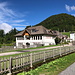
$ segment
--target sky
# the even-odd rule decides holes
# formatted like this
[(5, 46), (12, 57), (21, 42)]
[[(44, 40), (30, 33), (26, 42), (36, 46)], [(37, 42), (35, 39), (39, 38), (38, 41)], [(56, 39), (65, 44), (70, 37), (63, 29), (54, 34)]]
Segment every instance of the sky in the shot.
[(6, 32), (4, 33), (8, 33), (11, 29), (16, 28), (17, 30), (21, 30), (25, 29), (25, 27), (30, 25), (32, 26), (37, 24), (41, 22), (47, 18), (53, 15), (59, 14), (61, 13), (65, 13), (75, 16), (75, 0), (0, 0), (0, 29), (2, 29)]

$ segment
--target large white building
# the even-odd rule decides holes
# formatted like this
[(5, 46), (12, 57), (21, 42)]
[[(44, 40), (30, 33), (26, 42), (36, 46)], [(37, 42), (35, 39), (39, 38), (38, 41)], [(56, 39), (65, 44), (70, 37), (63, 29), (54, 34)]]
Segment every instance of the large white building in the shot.
[(21, 48), (25, 47), (23, 48), (29, 47), (33, 47), (34, 45), (34, 47), (38, 45), (45, 45), (43, 46), (51, 45), (55, 45), (55, 42), (56, 32), (45, 28), (46, 27), (40, 26), (33, 26), (35, 27), (30, 27), (26, 29), (15, 35), (16, 37), (16, 46), (17, 48)]

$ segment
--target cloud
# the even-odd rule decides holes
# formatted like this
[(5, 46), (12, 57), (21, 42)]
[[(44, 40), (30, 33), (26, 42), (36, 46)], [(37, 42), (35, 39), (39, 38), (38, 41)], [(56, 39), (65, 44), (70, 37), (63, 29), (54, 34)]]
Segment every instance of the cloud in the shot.
[(18, 15), (11, 9), (7, 8), (8, 4), (7, 2), (4, 2), (0, 3), (0, 13), (1, 11), (4, 16), (13, 17)]
[(6, 23), (2, 23), (1, 25), (0, 23), (0, 29), (4, 30), (5, 33), (8, 33), (12, 28), (12, 26)]
[(16, 27), (17, 30), (24, 30), (26, 28), (24, 27)]
[(65, 7), (68, 12), (75, 11), (75, 6), (73, 6), (65, 5)]
[(26, 25), (18, 24), (12, 24), (12, 26), (24, 26), (25, 27), (30, 25)]
[[(3, 29), (5, 32), (6, 33), (10, 31), (11, 29), (15, 27), (15, 29), (18, 25), (18, 28), (17, 29), (21, 29), (21, 26), (24, 26), (25, 29), (25, 25), (17, 24), (18, 23), (22, 23), (26, 21), (26, 20), (21, 19), (26, 16), (26, 15), (21, 12), (22, 13), (16, 12), (17, 10), (16, 11), (11, 9), (10, 7), (9, 9), (9, 3), (7, 2), (0, 2), (0, 29)], [(20, 28), (19, 27), (20, 25)], [(23, 29), (23, 28), (22, 27), (22, 29)]]
[(19, 23), (24, 22), (26, 20), (15, 20), (12, 22)]
[(70, 6), (66, 5), (65, 4), (66, 10), (70, 12)]
[(73, 6), (72, 5), (71, 10), (75, 10), (75, 6)]

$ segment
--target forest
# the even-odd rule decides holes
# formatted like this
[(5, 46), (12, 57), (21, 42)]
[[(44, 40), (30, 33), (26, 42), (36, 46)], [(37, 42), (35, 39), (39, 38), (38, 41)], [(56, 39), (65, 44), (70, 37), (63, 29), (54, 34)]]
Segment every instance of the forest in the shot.
[(16, 30), (16, 28), (15, 28), (10, 31), (8, 32), (10, 33), (6, 33), (5, 35), (4, 30), (0, 30), (0, 44), (10, 44), (10, 43), (14, 44), (16, 39), (14, 35), (18, 33), (20, 31)]
[(65, 13), (61, 13), (61, 14), (54, 15), (49, 17), (40, 23), (36, 25), (38, 26), (39, 25), (43, 25), (45, 27), (49, 29), (56, 30), (62, 31), (61, 32), (65, 30), (67, 32), (71, 31), (75, 31), (75, 17), (71, 15)]

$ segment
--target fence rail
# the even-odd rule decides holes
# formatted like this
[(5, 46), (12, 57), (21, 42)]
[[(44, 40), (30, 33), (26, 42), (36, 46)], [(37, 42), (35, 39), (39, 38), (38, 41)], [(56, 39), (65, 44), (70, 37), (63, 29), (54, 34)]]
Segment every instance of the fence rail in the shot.
[(0, 74), (6, 72), (12, 73), (13, 70), (18, 68), (22, 68), (23, 66), (30, 65), (30, 67), (33, 67), (33, 63), (35, 63), (35, 62), (43, 60), (45, 62), (47, 58), (49, 58), (53, 57), (53, 58), (58, 55), (60, 56), (65, 55), (72, 52), (75, 52), (75, 47), (73, 46), (69, 46), (71, 47), (62, 47), (55, 49), (45, 51), (32, 53), (26, 54), (22, 54), (18, 56), (12, 57), (6, 58), (8, 57), (0, 58)]

